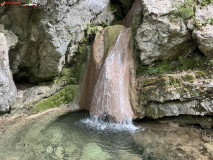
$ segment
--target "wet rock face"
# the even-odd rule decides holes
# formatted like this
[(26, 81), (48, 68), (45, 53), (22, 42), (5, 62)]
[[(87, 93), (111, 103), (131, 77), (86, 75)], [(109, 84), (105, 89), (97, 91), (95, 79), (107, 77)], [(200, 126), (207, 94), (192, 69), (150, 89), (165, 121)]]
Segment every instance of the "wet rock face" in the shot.
[(107, 117), (111, 121), (117, 122), (122, 121), (126, 118), (134, 118), (134, 114), (132, 110), (133, 105), (129, 102), (134, 98), (134, 92), (130, 93), (131, 89), (135, 87), (134, 78), (134, 68), (132, 56), (132, 51), (130, 43), (130, 30), (122, 26), (117, 25), (117, 26), (108, 27), (103, 30), (97, 35), (93, 45), (93, 51), (91, 54), (90, 60), (81, 93), (80, 104), (80, 109), (86, 109), (90, 110), (91, 114), (99, 117), (103, 119)]
[(65, 63), (69, 63), (70, 58), (77, 52), (79, 41), (83, 39), (84, 35), (84, 31), (87, 27), (87, 25), (92, 23), (96, 24), (102, 21), (108, 23), (112, 20), (111, 13), (107, 10), (108, 0), (99, 1), (89, 0), (71, 1), (51, 0), (47, 0), (38, 3), (38, 7), (34, 8), (26, 7), (11, 7), (4, 11), (3, 12), (3, 16), (0, 16), (0, 23), (4, 24), (5, 28), (8, 28), (13, 31), (17, 37), (18, 35), (19, 41), (14, 50), (10, 50), (10, 62), (11, 68), (17, 79), (28, 78), (32, 81), (39, 81), (48, 80), (60, 73)]
[(139, 80), (140, 85), (142, 86), (140, 98), (141, 105), (145, 107), (146, 112), (146, 116), (152, 118), (156, 119), (162, 117), (168, 116), (189, 115), (213, 115), (213, 101), (212, 97), (213, 89), (213, 79), (200, 79), (195, 76), (200, 74), (196, 72), (194, 73), (185, 73), (175, 74), (170, 74), (161, 76), (157, 76), (149, 78), (144, 78)]
[(14, 84), (12, 75), (9, 68), (8, 51), (7, 42), (6, 38), (3, 33), (0, 33), (0, 113), (4, 113), (9, 111), (10, 106), (14, 103), (16, 94), (16, 89), (15, 84)]
[(162, 60), (169, 60), (174, 59), (182, 55), (186, 56), (193, 52), (197, 45), (192, 41), (191, 34), (189, 31), (182, 18), (177, 18), (171, 14), (174, 9), (170, 0), (159, 1), (157, 0), (150, 1), (148, 0), (142, 0), (143, 17), (143, 21), (138, 30), (136, 36), (136, 43), (138, 47), (140, 58), (143, 64), (148, 65), (155, 61)]
[(111, 26), (101, 30), (96, 36), (94, 41), (92, 51), (87, 69), (84, 81), (82, 85), (81, 98), (80, 96), (79, 104), (81, 109), (89, 110), (92, 99), (94, 92), (95, 85), (97, 81), (97, 77), (102, 65), (103, 65), (104, 60), (109, 49), (113, 43), (115, 39), (123, 28), (121, 25), (114, 25), (116, 26)]

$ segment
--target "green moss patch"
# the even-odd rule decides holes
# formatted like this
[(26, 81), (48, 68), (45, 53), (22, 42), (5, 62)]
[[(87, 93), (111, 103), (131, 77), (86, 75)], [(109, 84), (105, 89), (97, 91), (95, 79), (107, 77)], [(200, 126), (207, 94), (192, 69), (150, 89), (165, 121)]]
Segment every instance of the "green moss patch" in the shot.
[(190, 83), (193, 83), (195, 80), (195, 76), (192, 74), (186, 74), (186, 75), (182, 77), (184, 81), (186, 81)]
[(181, 71), (194, 70), (200, 71), (204, 70), (205, 71), (210, 70), (213, 68), (211, 65), (211, 60), (210, 60), (205, 57), (201, 57), (197, 60), (193, 57), (189, 57), (185, 58), (179, 57), (178, 60), (170, 61), (165, 61), (157, 62), (155, 63), (150, 66), (143, 66), (138, 63), (136, 63), (137, 65), (136, 72), (137, 76), (151, 75), (168, 74), (173, 73), (177, 71)]
[(86, 30), (85, 31), (85, 37), (80, 41), (77, 53), (75, 53), (75, 54), (70, 61), (68, 66), (67, 67), (71, 68), (72, 76), (76, 81), (77, 82), (73, 84), (79, 84), (82, 78), (83, 78), (84, 72), (86, 70), (85, 66), (86, 68), (87, 59), (90, 54), (92, 45), (94, 41), (94, 39), (96, 35), (102, 28), (101, 26), (96, 26), (88, 25)]
[(212, 4), (213, 2), (213, 0), (198, 0), (200, 1), (196, 0), (184, 0), (182, 3), (178, 2), (177, 3), (173, 3), (173, 7), (174, 5), (177, 9), (172, 13), (175, 14), (177, 16), (179, 16), (185, 19), (188, 19), (194, 16), (195, 14), (196, 9), (199, 5), (200, 7), (205, 6), (207, 6), (205, 5)]
[(58, 75), (60, 76), (55, 77), (53, 81), (55, 82), (53, 83), (59, 83), (64, 82), (64, 85), (77, 84), (78, 84), (77, 79), (74, 75), (73, 68), (63, 68), (62, 72)]
[(52, 96), (48, 98), (43, 100), (40, 102), (33, 108), (32, 113), (37, 113), (42, 112), (48, 109), (57, 107), (63, 104), (67, 104), (73, 101), (75, 97), (77, 91), (79, 87), (78, 85), (68, 85), (70, 86), (65, 86), (63, 89)]
[(123, 26), (121, 25), (117, 25), (113, 26), (110, 26), (104, 29), (104, 51), (105, 55), (106, 55), (109, 49), (112, 45), (115, 40), (123, 28)]
[(165, 116), (164, 110), (163, 112), (160, 108), (158, 108), (156, 109), (152, 107), (148, 106), (146, 109), (146, 115), (148, 118), (157, 119)]

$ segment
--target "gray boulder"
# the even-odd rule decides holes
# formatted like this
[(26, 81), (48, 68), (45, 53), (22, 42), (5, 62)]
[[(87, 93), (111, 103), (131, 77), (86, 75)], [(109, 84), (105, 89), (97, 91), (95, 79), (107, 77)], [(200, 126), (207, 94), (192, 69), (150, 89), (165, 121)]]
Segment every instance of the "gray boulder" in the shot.
[(18, 41), (18, 37), (11, 31), (6, 30), (4, 29), (4, 25), (0, 24), (0, 32), (2, 32), (5, 36), (7, 40), (7, 45), (9, 50), (14, 48), (16, 45)]
[(200, 6), (196, 8), (196, 11), (195, 16), (198, 21), (203, 24), (204, 22), (205, 24), (208, 20), (213, 18), (213, 4), (211, 4), (201, 7)]
[(206, 25), (208, 26), (204, 26), (200, 29), (198, 29), (194, 30), (193, 34), (194, 40), (195, 38), (198, 44), (199, 48), (203, 54), (210, 58), (213, 58), (213, 26), (211, 25)]
[(34, 8), (26, 7), (12, 7), (5, 10), (3, 16), (0, 16), (0, 23), (3, 23), (7, 29), (8, 28), (14, 32), (14, 34), (18, 36), (19, 41), (15, 49), (10, 51), (10, 63), (13, 74), (18, 78), (30, 78), (31, 81), (38, 81), (49, 80), (61, 72), (64, 64), (69, 63), (70, 58), (77, 52), (78, 44), (84, 37), (84, 31), (90, 23), (100, 23), (105, 22), (109, 24), (113, 17), (107, 8), (108, 0), (97, 1), (91, 0), (46, 0), (44, 1), (38, 2), (38, 6)]
[(8, 51), (7, 43), (6, 38), (3, 33), (0, 33), (0, 113), (4, 113), (9, 111), (11, 105), (14, 103), (16, 95), (16, 89), (15, 84), (14, 84), (12, 75), (9, 68)]
[(138, 48), (142, 64), (149, 65), (154, 61), (163, 60), (170, 60), (178, 58), (180, 56), (186, 56), (193, 52), (197, 45), (192, 41), (192, 37), (190, 32), (185, 24), (183, 19), (178, 17), (172, 16), (171, 12), (175, 9), (172, 4), (173, 3), (169, 0), (160, 1), (156, 0), (142, 0), (143, 20), (137, 32), (136, 37), (136, 41)]
[(209, 115), (213, 115), (213, 79), (201, 77), (197, 76), (203, 73), (198, 71), (199, 72), (182, 72), (175, 74), (160, 75), (156, 76), (148, 77), (138, 80), (142, 88), (141, 89), (140, 98), (141, 106), (145, 107), (146, 112), (146, 116), (155, 119), (167, 116), (190, 115), (202, 115), (200, 116)]
[(204, 26), (199, 29), (199, 28), (194, 30), (193, 33), (193, 38), (197, 41), (199, 49), (201, 50), (203, 54), (210, 58), (213, 58), (213, 26), (209, 24), (208, 24), (211, 19), (213, 19), (213, 4), (210, 4), (210, 5), (200, 8), (199, 6), (196, 11), (196, 19), (202, 24), (207, 23), (207, 26)]

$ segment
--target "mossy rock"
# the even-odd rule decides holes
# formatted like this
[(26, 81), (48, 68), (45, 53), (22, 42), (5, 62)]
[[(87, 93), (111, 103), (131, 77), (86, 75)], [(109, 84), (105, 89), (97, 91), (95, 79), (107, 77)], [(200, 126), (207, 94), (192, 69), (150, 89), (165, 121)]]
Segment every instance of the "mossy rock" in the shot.
[(211, 59), (210, 62), (211, 67), (213, 67), (213, 59)]
[(198, 78), (202, 78), (206, 76), (206, 73), (203, 71), (199, 71), (195, 72), (195, 77)]
[(143, 87), (155, 85), (158, 83), (156, 83), (157, 79), (158, 78), (151, 78), (149, 79), (144, 79), (143, 82)]
[(40, 102), (32, 109), (32, 113), (37, 113), (42, 112), (48, 109), (57, 107), (63, 104), (67, 104), (73, 101), (74, 100), (79, 87), (78, 85), (68, 85), (70, 86), (66, 86), (61, 90), (55, 94), (48, 98), (44, 99)]
[(118, 36), (123, 28), (125, 28), (121, 25), (117, 25), (113, 26), (110, 26), (104, 29), (104, 51), (105, 55), (107, 54), (114, 41), (115, 41)]
[(78, 50), (75, 54), (70, 61), (68, 65), (71, 69), (72, 74), (72, 78), (73, 84), (80, 84), (84, 74), (85, 70), (86, 70), (87, 60), (91, 52), (93, 42), (96, 35), (99, 31), (103, 29), (103, 27), (99, 26), (87, 25), (87, 29), (85, 31), (85, 35), (83, 39), (80, 42), (78, 46)]
[(174, 87), (182, 87), (183, 86), (182, 81), (181, 79), (177, 77), (169, 76), (169, 84)]
[(151, 65), (152, 66), (142, 66), (140, 62), (140, 53), (135, 53), (137, 57), (136, 58), (136, 72), (137, 76), (151, 75), (168, 74), (174, 73), (177, 71), (184, 71), (191, 70), (202, 71), (211, 70), (212, 66), (211, 68), (211, 60), (209, 60), (205, 57), (201, 56), (199, 56), (199, 58), (195, 56), (193, 57), (187, 57), (185, 58), (181, 57), (180, 56), (178, 60), (168, 61), (161, 61)]
[(165, 116), (165, 113), (159, 108), (156, 109), (150, 106), (147, 106), (145, 110), (146, 110), (146, 114), (145, 112), (146, 117), (152, 118), (153, 119), (157, 119)]
[(86, 33), (87, 33), (87, 36), (94, 35), (95, 35), (104, 28), (100, 26), (94, 26), (88, 25)]
[(187, 82), (192, 83), (195, 81), (195, 75), (193, 74), (187, 74), (181, 78), (183, 79), (183, 80)]
[(73, 68), (63, 68), (63, 69), (59, 76), (54, 78), (54, 83), (59, 83), (64, 82), (65, 85), (76, 84), (78, 84), (77, 79), (74, 75)]

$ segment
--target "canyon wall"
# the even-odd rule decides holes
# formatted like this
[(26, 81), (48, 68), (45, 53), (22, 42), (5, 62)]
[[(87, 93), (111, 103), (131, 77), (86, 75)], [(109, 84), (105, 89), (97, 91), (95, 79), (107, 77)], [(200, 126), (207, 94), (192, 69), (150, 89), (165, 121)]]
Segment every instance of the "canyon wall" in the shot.
[[(95, 35), (103, 28), (110, 39), (117, 35), (114, 30), (109, 29), (111, 24), (122, 24), (122, 18), (126, 27), (130, 27), (129, 22), (134, 23), (131, 27), (131, 43), (133, 50), (133, 55), (137, 77), (137, 83), (132, 91), (137, 90), (138, 96), (130, 98), (135, 115), (140, 119), (147, 117), (154, 119), (184, 115), (199, 116), (211, 116), (213, 111), (213, 81), (213, 27), (212, 23), (213, 15), (213, 4), (197, 5), (189, 17), (182, 13), (183, 8), (180, 7), (183, 2), (179, 2), (167, 0), (136, 0), (134, 4), (133, 1), (113, 1), (105, 0), (101, 1), (87, 0), (72, 0), (66, 1), (50, 0), (46, 0), (38, 3), (38, 7), (32, 8), (27, 8), (19, 6), (9, 6), (0, 8), (0, 31), (6, 37), (9, 54), (10, 67), (15, 80), (17, 82), (39, 83), (48, 81), (57, 87), (49, 86), (47, 90), (35, 88), (30, 90), (22, 91), (23, 99), (18, 97), (18, 105), (12, 106), (15, 112), (17, 108), (22, 108), (22, 102), (26, 107), (29, 103), (32, 108), (43, 99), (49, 102), (48, 98), (53, 96), (63, 89), (66, 85), (81, 85), (86, 65), (82, 65), (89, 61), (89, 57), (91, 53), (101, 48), (92, 48), (93, 42), (98, 43), (103, 40), (101, 38), (94, 42)], [(101, 66), (92, 66), (88, 63), (87, 67), (91, 68), (91, 71), (86, 73), (97, 76), (96, 70)], [(8, 111), (14, 99), (6, 98), (0, 98), (8, 101), (4, 111)], [(86, 109), (92, 99), (86, 101), (80, 100), (84, 107), (81, 109)], [(84, 96), (92, 96), (93, 91), (88, 88)], [(36, 102), (28, 97), (33, 95), (38, 96)], [(7, 86), (8, 82), (13, 86), (10, 78), (3, 83)], [(136, 16), (128, 16), (128, 11), (136, 13)], [(14, 98), (15, 88), (13, 92), (7, 91), (8, 96), (12, 92)], [(88, 84), (92, 84), (94, 79), (90, 78)], [(54, 104), (54, 106), (61, 105), (64, 101)], [(75, 88), (72, 94), (77, 94), (77, 89)], [(82, 75), (79, 77), (76, 80), (76, 75)], [(29, 2), (23, 0), (23, 4)], [(106, 50), (100, 50), (100, 54)]]

